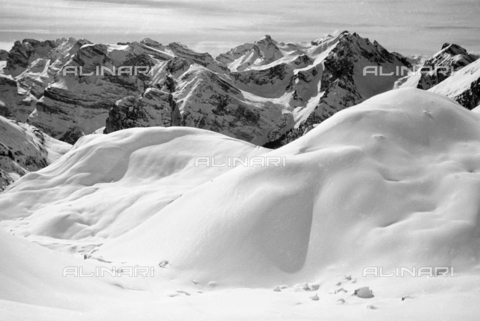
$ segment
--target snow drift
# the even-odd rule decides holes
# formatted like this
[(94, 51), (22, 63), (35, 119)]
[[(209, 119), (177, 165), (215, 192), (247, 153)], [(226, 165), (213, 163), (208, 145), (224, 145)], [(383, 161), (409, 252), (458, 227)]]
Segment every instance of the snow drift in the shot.
[[(453, 266), (458, 273), (476, 268), (479, 256), (480, 130), (480, 115), (469, 111), (445, 97), (415, 89), (401, 89), (383, 94), (335, 115), (295, 142), (274, 151), (260, 148), (238, 140), (198, 129), (178, 128), (130, 129), (103, 136), (85, 137), (65, 156), (48, 168), (26, 175), (0, 196), (1, 219), (14, 232), (50, 246), (81, 252), (107, 241), (94, 254), (110, 261), (157, 265), (166, 260), (170, 262), (169, 271), (175, 278), (190, 282), (192, 277), (204, 284), (213, 281), (232, 286), (270, 286), (318, 279), (328, 271), (360, 271), (367, 266)], [(259, 157), (285, 157), (285, 166), (228, 167), (201, 167), (193, 165), (196, 157), (211, 156), (222, 159), (236, 156)]]
[(193, 189), (155, 215), (144, 224), (103, 246), (98, 253), (113, 260), (126, 259), (144, 264), (152, 264), (168, 259), (176, 269), (202, 280), (220, 279), (226, 283), (249, 285), (272, 285), (279, 282), (293, 282), (308, 279), (314, 280), (327, 270), (361, 271), (365, 266), (452, 266), (458, 271), (467, 271), (478, 263), (479, 243), (480, 144), (479, 117), (453, 102), (437, 95), (409, 89), (390, 92), (336, 115), (299, 140), (266, 155), (286, 156), (286, 167), (237, 168), (200, 187)]
[[(81, 138), (71, 151), (56, 163), (43, 170), (24, 176), (19, 184), (14, 185), (0, 200), (1, 219), (26, 218), (21, 221), (15, 220), (3, 221), (6, 225), (24, 236), (30, 236), (36, 241), (51, 247), (82, 253), (102, 243), (105, 239), (118, 236), (143, 222), (190, 189), (202, 184), (232, 168), (226, 167), (195, 167), (195, 160), (199, 157), (214, 157), (218, 163), (230, 156), (252, 157), (264, 153), (268, 150), (212, 132), (188, 128), (176, 128), (168, 129), (158, 128), (134, 129), (106, 135), (89, 135)], [(48, 238), (53, 238), (56, 242), (49, 242)], [(78, 244), (74, 240), (83, 242)]]

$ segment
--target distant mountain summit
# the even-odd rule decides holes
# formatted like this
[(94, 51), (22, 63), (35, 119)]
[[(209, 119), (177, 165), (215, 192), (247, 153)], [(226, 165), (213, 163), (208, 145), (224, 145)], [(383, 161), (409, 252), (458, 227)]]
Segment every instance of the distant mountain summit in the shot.
[(414, 87), (438, 93), (446, 96), (456, 101), (461, 105), (469, 109), (477, 107), (480, 103), (480, 72), (478, 56), (468, 53), (466, 49), (456, 44), (445, 43), (439, 52), (424, 61), (420, 68), (413, 73), (398, 80), (395, 86), (396, 88), (409, 87)]
[[(240, 45), (214, 58), (209, 53), (198, 53), (179, 43), (165, 45), (148, 38), (135, 42), (112, 44), (94, 44), (84, 39), (64, 38), (51, 41), (39, 41), (28, 39), (16, 43), (8, 54), (5, 72), (8, 76), (0, 78), (3, 105), (0, 109), (2, 115), (29, 122), (54, 138), (73, 143), (80, 137), (105, 126), (105, 133), (133, 127), (166, 126), (183, 126), (203, 128), (241, 139), (262, 146), (277, 147), (292, 141), (337, 112), (398, 86), (415, 86), (427, 89), (439, 84), (452, 74), (432, 75), (426, 73), (418, 78), (403, 78), (398, 71), (412, 68), (411, 61), (397, 53), (389, 52), (377, 42), (361, 37), (357, 34), (345, 31), (336, 36), (329, 35), (313, 41), (301, 43), (279, 42), (268, 35), (257, 41)], [(424, 68), (431, 66), (451, 67), (454, 72), (475, 61), (476, 57), (467, 53), (462, 47), (452, 44), (445, 44), (440, 52), (424, 62)]]

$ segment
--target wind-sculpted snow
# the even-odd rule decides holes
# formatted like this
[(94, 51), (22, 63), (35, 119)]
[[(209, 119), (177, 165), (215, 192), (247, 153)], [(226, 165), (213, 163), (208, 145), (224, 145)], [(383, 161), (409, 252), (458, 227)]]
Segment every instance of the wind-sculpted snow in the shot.
[[(471, 259), (478, 259), (477, 224), (478, 209), (480, 137), (479, 117), (446, 98), (417, 90), (409, 89), (389, 92), (332, 117), (298, 140), (275, 151), (261, 149), (221, 135), (195, 129), (165, 128), (132, 129), (111, 134), (85, 137), (62, 159), (50, 167), (23, 177), (0, 197), (4, 219), (24, 218), (21, 225), (8, 224), (18, 233), (41, 241), (41, 237), (60, 239), (68, 250), (108, 240), (98, 253), (112, 261), (126, 260), (142, 264), (155, 264), (163, 260), (173, 262), (178, 272), (191, 274), (200, 279), (215, 279), (232, 284), (272, 285), (279, 280), (293, 282), (314, 277), (332, 264), (350, 267), (383, 264), (418, 264), (453, 265), (460, 271), (468, 267)], [(285, 158), (285, 166), (253, 167), (238, 166), (234, 168), (193, 166), (195, 157), (259, 156)]]
[(298, 140), (266, 155), (286, 157), (286, 167), (237, 168), (200, 187), (193, 189), (152, 217), (149, 221), (119, 238), (108, 242), (98, 252), (112, 260), (126, 259), (148, 265), (166, 259), (174, 264), (179, 273), (186, 273), (200, 279), (219, 279), (226, 283), (274, 285), (279, 278), (285, 282), (293, 282), (314, 277), (330, 266), (347, 266), (353, 269), (362, 266), (454, 266), (457, 271), (468, 270), (472, 262), (479, 259), (478, 224), (480, 181), (480, 136), (479, 117), (446, 98), (417, 90), (399, 90), (382, 95), (332, 117)]
[[(29, 217), (24, 234), (63, 240), (81, 240), (86, 242), (86, 248), (90, 249), (91, 244), (98, 244), (108, 238), (120, 235), (141, 223), (179, 197), (188, 190), (204, 183), (230, 169), (229, 167), (217, 167), (207, 168), (195, 166), (195, 160), (199, 157), (216, 157), (218, 162), (232, 156), (252, 157), (263, 153), (267, 150), (211, 132), (187, 128), (157, 128), (144, 129), (135, 128), (106, 135), (91, 135), (83, 137), (66, 156), (45, 170), (29, 174), (22, 178), (23, 183), (12, 186), (7, 195), (17, 195), (13, 198), (4, 197), (1, 202), (2, 218)], [(72, 242), (64, 242), (68, 250)]]
[[(377, 96), (351, 108), (339, 112), (294, 142), (275, 150), (264, 149), (230, 137), (195, 128), (134, 128), (103, 135), (91, 135), (81, 138), (73, 149), (52, 165), (37, 172), (25, 175), (0, 196), (2, 226), (15, 235), (74, 255), (67, 258), (1, 232), (0, 282), (3, 288), (0, 304), (8, 316), (33, 316), (40, 310), (49, 320), (115, 317), (124, 320), (146, 316), (164, 319), (208, 317), (218, 320), (232, 317), (269, 319), (272, 310), (289, 319), (355, 320), (362, 313), (376, 320), (385, 320), (395, 316), (405, 316), (410, 320), (422, 320), (425, 315), (473, 320), (478, 316), (479, 209), (480, 177), (480, 115), (440, 95), (416, 89), (400, 89)], [(118, 269), (121, 265), (153, 267), (156, 277), (126, 278), (59, 278), (63, 266), (83, 266), (90, 272), (95, 265)], [(386, 274), (400, 267), (445, 267), (455, 276), (367, 277), (361, 273), (368, 267), (381, 267)], [(195, 158), (213, 157), (218, 165), (235, 156), (266, 159), (281, 158), (282, 163), (269, 166), (195, 166)], [(66, 293), (54, 301), (44, 299), (50, 293)], [(70, 310), (82, 306), (81, 316)], [(66, 310), (47, 309), (41, 306), (62, 307)]]

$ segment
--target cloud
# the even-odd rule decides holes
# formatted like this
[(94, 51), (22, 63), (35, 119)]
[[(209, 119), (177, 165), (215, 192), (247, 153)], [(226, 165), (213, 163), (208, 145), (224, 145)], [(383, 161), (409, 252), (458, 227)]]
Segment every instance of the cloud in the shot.
[(39, 34), (50, 39), (72, 36), (86, 38), (95, 42), (133, 41), (148, 37), (164, 43), (178, 41), (205, 51), (217, 51), (226, 47), (254, 41), (268, 34), (280, 41), (311, 41), (335, 30), (348, 30), (378, 41), (387, 48), (404, 53), (435, 52), (446, 41), (471, 43), (478, 42), (472, 50), (480, 50), (478, 39), (478, 19), (480, 8), (478, 0), (458, 0), (454, 2), (445, 0), (419, 2), (415, 0), (365, 0), (361, 1), (347, 0), (262, 0), (238, 0), (234, 1), (218, 0), (139, 0), (135, 1), (121, 0), (45, 0), (41, 2), (36, 0), (0, 0), (0, 41), (12, 41), (21, 37), (32, 38)]

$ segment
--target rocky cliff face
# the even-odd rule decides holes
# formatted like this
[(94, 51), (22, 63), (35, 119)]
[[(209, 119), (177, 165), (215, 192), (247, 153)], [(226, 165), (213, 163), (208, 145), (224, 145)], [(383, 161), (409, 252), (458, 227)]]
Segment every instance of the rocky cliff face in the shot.
[(17, 82), (11, 78), (0, 74), (0, 116), (8, 117), (16, 119), (20, 121), (26, 121), (29, 115), (33, 110), (31, 103), (27, 96), (21, 94), (18, 89)]
[(462, 46), (447, 43), (443, 45), (441, 50), (430, 58), (426, 59), (422, 65), (417, 71), (398, 80), (395, 85), (394, 88), (411, 87), (427, 90), (441, 94), (453, 99), (463, 106), (469, 109), (473, 109), (480, 103), (479, 98), (479, 81), (480, 75), (478, 74), (479, 66), (478, 55), (469, 54)]
[[(24, 104), (30, 103), (30, 108), (21, 113), (29, 115), (28, 121), (54, 137), (72, 143), (82, 135), (90, 133), (104, 126), (107, 133), (125, 128), (141, 126), (191, 126), (212, 130), (257, 144), (285, 144), (287, 135), (293, 139), (338, 111), (358, 103), (372, 96), (391, 89), (397, 76), (382, 77), (364, 74), (364, 67), (374, 65), (385, 73), (409, 64), (402, 56), (388, 52), (376, 42), (372, 43), (354, 33), (344, 32), (336, 37), (329, 36), (309, 43), (290, 43), (278, 42), (267, 36), (256, 42), (239, 46), (214, 59), (208, 54), (197, 53), (176, 42), (165, 46), (151, 39), (114, 45), (92, 44), (86, 40), (66, 39), (44, 42), (25, 41), (16, 43), (9, 55), (7, 67), (23, 97)], [(11, 94), (9, 99), (17, 108), (8, 108), (11, 115), (19, 114), (18, 102), (14, 100), (15, 84), (4, 79), (4, 86)], [(136, 67), (148, 69), (148, 73), (131, 73), (118, 71)]]
[(31, 171), (35, 171), (47, 166), (69, 150), (71, 145), (51, 138), (32, 126), (12, 121), (0, 116), (0, 192), (10, 184), (22, 176)]
[(429, 91), (444, 95), (456, 101), (461, 105), (471, 110), (480, 104), (480, 60), (477, 60), (462, 68), (439, 84), (429, 89)]
[(144, 93), (149, 78), (145, 73), (135, 72), (135, 67), (139, 67), (146, 73), (157, 61), (137, 43), (124, 45), (87, 44), (82, 46), (62, 68), (56, 76), (55, 81), (46, 88), (43, 96), (38, 102), (35, 110), (29, 117), (30, 122), (54, 137), (72, 143), (82, 135), (91, 133), (97, 129), (104, 126), (110, 108), (116, 101), (126, 96)]
[(395, 88), (410, 87), (415, 87), (420, 89), (427, 90), (437, 85), (449, 77), (455, 72), (470, 64), (478, 59), (477, 55), (470, 54), (462, 47), (456, 44), (451, 44), (445, 43), (440, 51), (431, 57), (426, 59), (412, 70), (412, 72), (399, 79), (394, 86)]
[(1, 49), (0, 50), (0, 61), (6, 61), (8, 58), (8, 51)]
[(106, 121), (105, 133), (109, 133), (121, 129), (136, 127), (163, 126), (161, 127), (180, 126), (180, 115), (178, 109), (171, 93), (166, 91), (160, 90), (156, 88), (148, 88), (145, 93), (139, 96), (128, 96), (117, 101), (109, 112), (109, 116)]
[(450, 76), (456, 71), (477, 60), (477, 57), (468, 53), (464, 48), (458, 45), (445, 43), (442, 47), (442, 50), (429, 59), (425, 61), (421, 70), (421, 75), (416, 88), (427, 90), (442, 82), (444, 80)]
[(291, 104), (296, 107), (293, 111), (295, 119), (295, 127), (278, 141), (267, 145), (271, 147), (281, 146), (293, 140), (307, 132), (317, 124), (328, 118), (340, 110), (353, 106), (373, 96), (391, 89), (399, 77), (396, 71), (400, 68), (411, 68), (410, 64), (405, 58), (398, 54), (390, 53), (375, 41), (373, 43), (355, 33), (342, 32), (338, 37), (328, 37), (312, 42), (312, 47), (305, 52), (313, 59), (313, 63), (297, 71), (289, 89), (292, 94), (291, 99)]
[(8, 54), (6, 70), (9, 72), (7, 73), (14, 77), (19, 75), (29, 67), (30, 63), (34, 61), (39, 58), (43, 58), (48, 55), (51, 50), (58, 46), (57, 41), (53, 41), (49, 40), (45, 41), (40, 41), (32, 39), (26, 39), (21, 42), (19, 41), (15, 42), (13, 47)]

